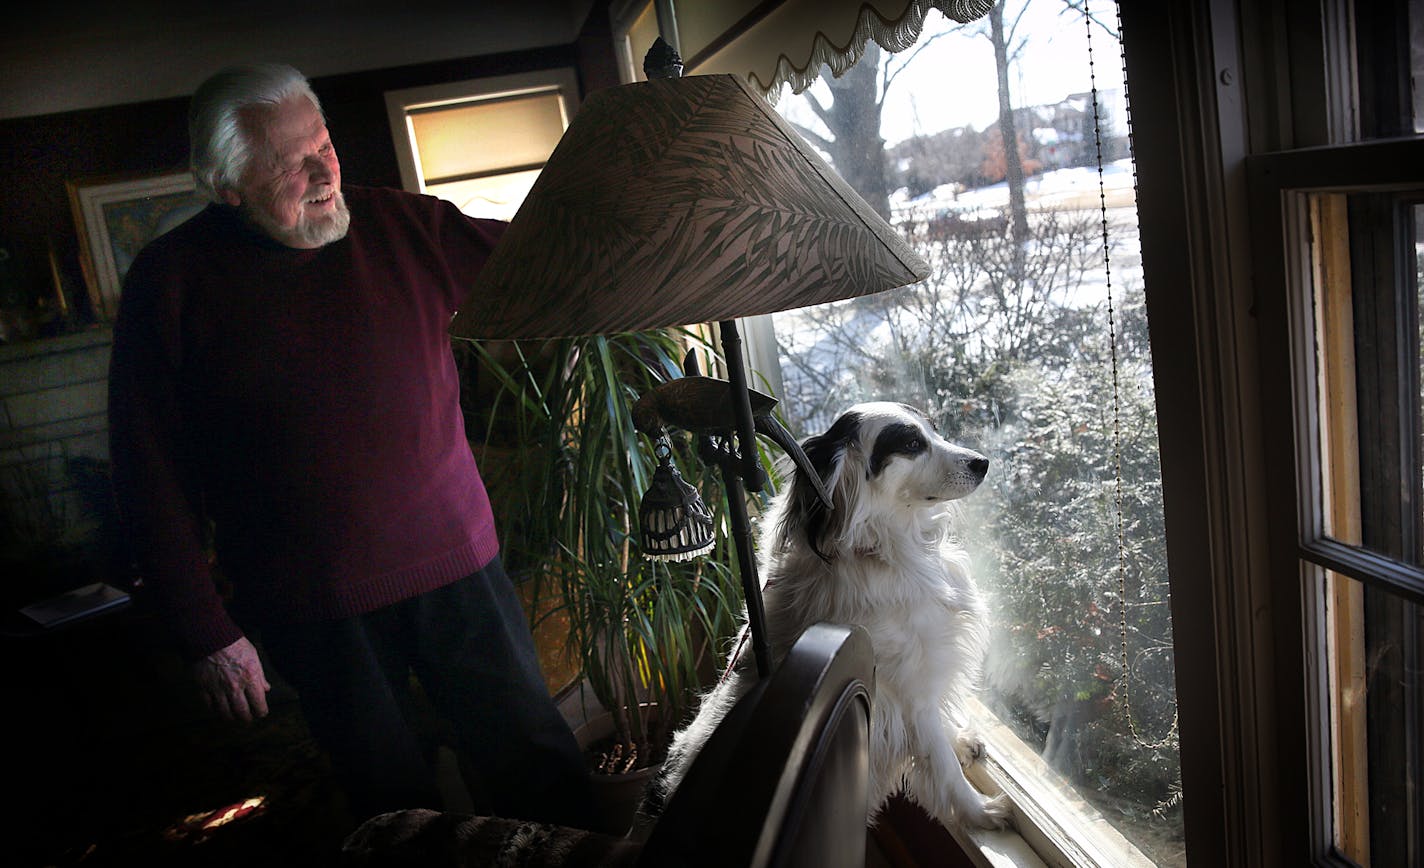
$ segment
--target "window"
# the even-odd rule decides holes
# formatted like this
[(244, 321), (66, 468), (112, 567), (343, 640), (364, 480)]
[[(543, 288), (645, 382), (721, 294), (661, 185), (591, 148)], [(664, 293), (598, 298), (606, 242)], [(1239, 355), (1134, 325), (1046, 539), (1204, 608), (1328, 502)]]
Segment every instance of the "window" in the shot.
[(1343, 860), (1364, 866), (1417, 864), (1424, 852), (1424, 756), (1424, 686), (1424, 419), (1421, 415), (1420, 214), (1424, 188), (1415, 168), (1424, 156), (1424, 141), (1412, 135), (1418, 127), (1410, 82), (1418, 75), (1407, 41), (1377, 38), (1378, 34), (1410, 32), (1410, 10), (1357, 6), (1337, 18), (1326, 17), (1320, 44), (1352, 47), (1356, 62), (1331, 71), (1323, 101), (1330, 124), (1298, 131), (1297, 138), (1318, 147), (1282, 149), (1253, 158), (1251, 202), (1263, 327), (1263, 388), (1280, 396), (1266, 432), (1275, 475), (1294, 496), (1273, 515), (1273, 564), (1277, 581), (1300, 605), (1278, 610), (1276, 630), (1302, 639), (1303, 659), (1283, 686), (1283, 706), (1301, 713), (1298, 760), (1298, 811), (1309, 822), (1304, 854), (1319, 865)]
[[(860, 400), (902, 400), (926, 410), (947, 435), (992, 457), (987, 484), (964, 502), (962, 525), (978, 582), (991, 601), (993, 628), (977, 727), (990, 735), (993, 765), (1013, 792), (1041, 853), (1105, 864), (1184, 864), (1181, 771), (1177, 748), (1173, 642), (1152, 372), (1137, 242), (1134, 173), (1114, 9), (1104, 1), (1091, 23), (1059, 2), (1011, 0), (1000, 14), (965, 26), (930, 11), (917, 44), (893, 56), (868, 42), (864, 56), (838, 79), (826, 74), (801, 96), (783, 90), (776, 107), (935, 267), (930, 280), (894, 292), (772, 316), (779, 388), (789, 425), (801, 436), (822, 432), (841, 409)], [(1010, 153), (999, 125), (1001, 96), (1009, 101), (1017, 147)], [(995, 39), (1003, 39), (1004, 77), (996, 62)]]
[(1352, 144), (1262, 156), (1255, 161), (1256, 213), (1276, 211), (1279, 233), (1261, 231), (1261, 256), (1278, 269), (1263, 314), (1280, 339), (1266, 372), (1290, 395), (1289, 411), (1274, 432), (1295, 483), (1295, 509), (1277, 514), (1277, 534), (1293, 548), (1302, 602), (1297, 626), (1307, 649), (1306, 674), (1297, 699), (1305, 714), (1308, 781), (1303, 791), (1318, 843), (1316, 858), (1339, 856), (1361, 865), (1411, 864), (1420, 853), (1423, 811), (1418, 794), (1424, 763), (1419, 754), (1424, 708), (1421, 693), (1424, 568), (1424, 439), (1421, 435), (1420, 369), (1419, 211), (1424, 189), (1408, 169), (1424, 156), (1424, 141)]
[(387, 93), (386, 100), (404, 188), (449, 199), (471, 216), (510, 220), (570, 122), (577, 100), (577, 84), (572, 70), (553, 70), (544, 72), (476, 80)]

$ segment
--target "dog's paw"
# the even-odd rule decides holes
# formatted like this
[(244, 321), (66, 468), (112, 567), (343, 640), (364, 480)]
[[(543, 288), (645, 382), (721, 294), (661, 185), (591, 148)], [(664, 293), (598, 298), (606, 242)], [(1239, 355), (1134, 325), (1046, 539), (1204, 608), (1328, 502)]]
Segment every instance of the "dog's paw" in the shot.
[(1012, 804), (1006, 795), (984, 798), (976, 810), (967, 812), (962, 819), (965, 824), (982, 829), (993, 830), (1002, 829), (1009, 825), (1012, 817)]
[(973, 730), (964, 730), (959, 733), (955, 740), (954, 746), (956, 755), (961, 766), (967, 769), (983, 757), (985, 753), (985, 746), (983, 740)]

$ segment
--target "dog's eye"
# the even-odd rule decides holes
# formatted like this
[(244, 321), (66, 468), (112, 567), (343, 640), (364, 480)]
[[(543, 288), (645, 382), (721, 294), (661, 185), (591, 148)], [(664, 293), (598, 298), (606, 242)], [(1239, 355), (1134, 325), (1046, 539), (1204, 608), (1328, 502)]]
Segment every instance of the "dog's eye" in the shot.
[(878, 474), (895, 456), (913, 456), (923, 454), (929, 450), (929, 442), (924, 432), (916, 426), (903, 423), (896, 424), (892, 423), (884, 427), (876, 437), (868, 467), (871, 474)]

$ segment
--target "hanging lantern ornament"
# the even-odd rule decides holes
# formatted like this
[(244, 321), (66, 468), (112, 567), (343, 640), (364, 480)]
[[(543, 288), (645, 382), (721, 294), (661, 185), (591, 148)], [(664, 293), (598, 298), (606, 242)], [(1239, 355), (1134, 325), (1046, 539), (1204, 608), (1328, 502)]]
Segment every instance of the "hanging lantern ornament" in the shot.
[(714, 546), (713, 520), (697, 489), (685, 481), (671, 461), (672, 448), (664, 433), (658, 437), (654, 450), (658, 463), (652, 482), (639, 507), (642, 547), (645, 557), (654, 560), (684, 561), (691, 560)]

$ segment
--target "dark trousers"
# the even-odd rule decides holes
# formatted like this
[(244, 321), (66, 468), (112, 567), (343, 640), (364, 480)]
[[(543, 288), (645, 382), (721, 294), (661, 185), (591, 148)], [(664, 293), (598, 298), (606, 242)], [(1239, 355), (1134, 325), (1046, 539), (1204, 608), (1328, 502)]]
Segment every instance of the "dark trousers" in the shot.
[(368, 614), (335, 621), (263, 629), (263, 644), (278, 672), (295, 687), (312, 734), (328, 752), (357, 821), (388, 811), (416, 807), (442, 807), (424, 746), (410, 724), (410, 674), (412, 670), (437, 713), (453, 725), (459, 755), (471, 783), (479, 813), (589, 828), (593, 821), (589, 777), (582, 755), (544, 683), (525, 614), (499, 560), (455, 583)]

